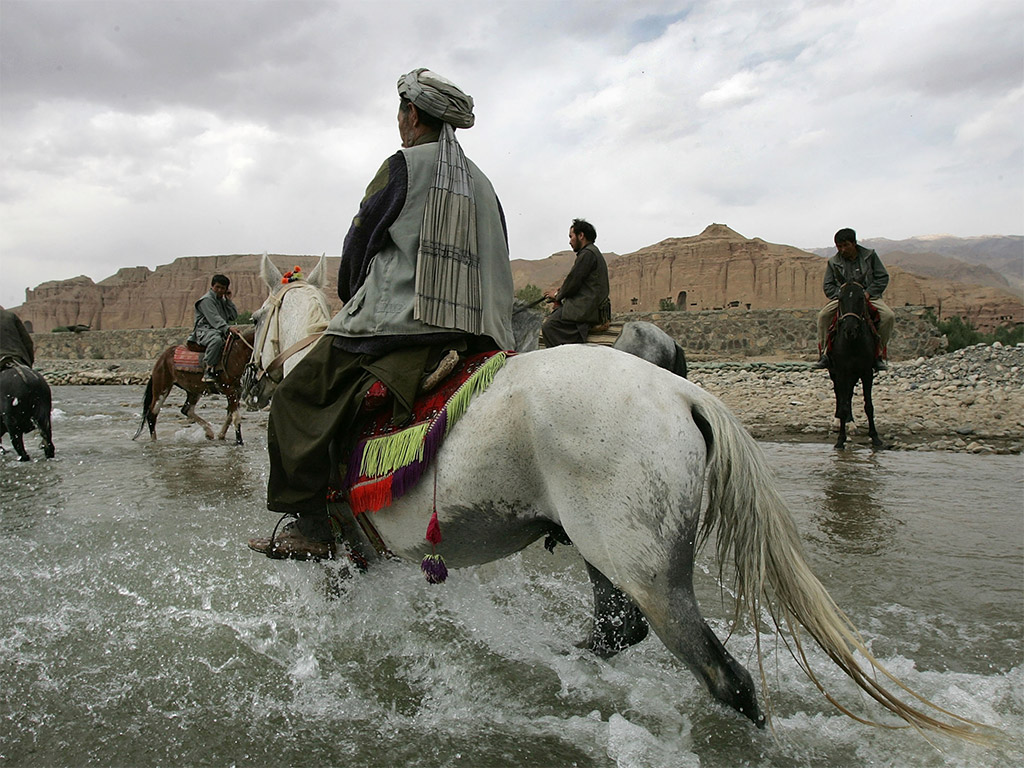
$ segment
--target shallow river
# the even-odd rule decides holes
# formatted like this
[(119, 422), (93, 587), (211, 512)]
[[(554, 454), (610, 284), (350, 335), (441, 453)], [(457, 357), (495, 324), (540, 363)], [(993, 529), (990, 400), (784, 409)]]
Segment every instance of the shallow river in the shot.
[[(34, 433), (25, 442), (34, 461), (20, 464), (11, 450), (0, 461), (0, 545), (7, 554), (0, 582), (0, 766), (316, 765), (331, 766), (605, 766), (647, 768), (691, 766), (972, 766), (1024, 764), (1020, 742), (995, 750), (860, 725), (832, 709), (781, 648), (768, 663), (775, 729), (761, 731), (715, 702), (654, 637), (614, 659), (602, 662), (576, 649), (590, 613), (590, 586), (571, 546), (548, 553), (538, 544), (501, 563), (453, 572), (444, 586), (427, 586), (416, 565), (388, 563), (336, 586), (335, 566), (269, 561), (250, 552), (243, 542), (276, 522), (263, 503), (267, 469), (264, 414), (244, 416), (245, 446), (207, 441), (176, 412), (181, 395), (173, 395), (158, 424), (160, 442), (130, 441), (138, 422), (142, 387), (55, 387), (55, 460), (43, 460)], [(1024, 459), (1011, 456), (853, 450), (839, 455), (827, 444), (762, 444), (799, 523), (811, 565), (887, 666), (919, 692), (962, 715), (995, 725), (1020, 739), (1024, 726)], [(729, 616), (708, 552), (697, 580), (706, 616), (724, 640)], [(823, 679), (863, 714), (879, 715), (828, 662), (817, 659)], [(751, 634), (743, 627), (726, 644), (757, 678)], [(201, 413), (219, 420), (224, 402), (207, 400)]]

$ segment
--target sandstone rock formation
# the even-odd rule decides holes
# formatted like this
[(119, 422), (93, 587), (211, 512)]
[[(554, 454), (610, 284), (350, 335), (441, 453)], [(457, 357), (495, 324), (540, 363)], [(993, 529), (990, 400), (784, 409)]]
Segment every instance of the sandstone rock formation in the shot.
[[(823, 302), (821, 285), (824, 269), (822, 257), (797, 248), (744, 237), (722, 224), (711, 224), (700, 235), (669, 239), (625, 255), (607, 254), (614, 312), (655, 312), (665, 298), (685, 312), (729, 307), (756, 309), (819, 307)], [(260, 254), (182, 257), (151, 272), (147, 267), (127, 267), (96, 284), (87, 277), (44, 283), (27, 293), (26, 303), (13, 309), (39, 334), (55, 327), (82, 324), (98, 330), (192, 326), (194, 302), (208, 289), (210, 277), (220, 271), (232, 279), (233, 298), (240, 311), (257, 310), (268, 294), (259, 274)], [(924, 276), (890, 266), (891, 284), (884, 297), (891, 306), (931, 306), (940, 318), (959, 316), (969, 318), (980, 330), (989, 330), (1006, 322), (1024, 322), (1024, 301), (1010, 289), (959, 282), (946, 276)], [(560, 283), (572, 265), (574, 254), (564, 250), (540, 261), (513, 260), (512, 265), (516, 289), (531, 283), (543, 289)], [(273, 260), (283, 272), (297, 264), (307, 271), (317, 264), (317, 256), (274, 256)], [(335, 285), (339, 257), (328, 258), (328, 297), (334, 311), (340, 307)]]
[[(232, 298), (240, 312), (253, 311), (259, 308), (269, 293), (259, 274), (261, 255), (247, 254), (180, 258), (153, 271), (146, 267), (127, 267), (97, 283), (83, 276), (68, 280), (46, 282), (27, 292), (26, 302), (13, 310), (37, 333), (50, 331), (54, 327), (84, 324), (95, 330), (107, 330), (193, 326), (193, 303), (207, 291), (213, 274), (222, 273), (231, 278)], [(319, 256), (275, 256), (270, 257), (283, 273), (298, 264), (307, 272), (317, 265)], [(333, 310), (340, 308), (335, 288), (339, 257), (327, 258), (327, 294)]]

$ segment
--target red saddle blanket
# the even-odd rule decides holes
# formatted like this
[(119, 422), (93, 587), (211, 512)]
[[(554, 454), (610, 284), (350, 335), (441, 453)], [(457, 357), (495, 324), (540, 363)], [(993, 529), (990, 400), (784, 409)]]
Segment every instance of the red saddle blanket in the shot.
[[(472, 399), (487, 388), (512, 352), (492, 351), (469, 356), (460, 361), (459, 366), (438, 387), (415, 400), (412, 417), (399, 426), (392, 423), (392, 407), (371, 415), (360, 431), (360, 436), (348, 462), (348, 470), (342, 489), (333, 490), (331, 496), (345, 495), (354, 514), (383, 509), (410, 490), (426, 471), (439, 450), (447, 434), (466, 411)], [(380, 401), (386, 397), (386, 388), (374, 385), (363, 404), (367, 407), (380, 406)]]
[(175, 348), (173, 359), (174, 368), (181, 371), (202, 373), (204, 369), (202, 361), (202, 356), (203, 352), (194, 351), (183, 345), (180, 345)]

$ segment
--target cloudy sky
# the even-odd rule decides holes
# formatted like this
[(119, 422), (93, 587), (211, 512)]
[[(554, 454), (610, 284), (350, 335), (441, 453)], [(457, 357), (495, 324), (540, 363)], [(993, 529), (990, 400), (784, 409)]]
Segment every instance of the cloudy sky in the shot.
[(382, 160), (398, 147), (396, 79), (411, 68), (426, 66), (452, 79), (476, 99), (477, 124), (458, 134), (465, 150), (491, 178), (508, 214), (512, 258), (542, 258), (567, 247), (566, 228), (575, 215), (591, 219), (604, 249), (624, 254), (668, 237), (695, 235), (711, 222), (725, 223), (745, 236), (804, 247), (826, 246), (837, 227), (853, 226), (861, 236), (898, 238), (941, 233), (963, 236), (1024, 233), (1024, 5), (1017, 0), (690, 0), (523, 0), (396, 2), (389, 0), (114, 0), (0, 0), (0, 305), (19, 305), (27, 287), (84, 274), (99, 282), (123, 266), (167, 264), (179, 256), (230, 253), (338, 253), (363, 190)]

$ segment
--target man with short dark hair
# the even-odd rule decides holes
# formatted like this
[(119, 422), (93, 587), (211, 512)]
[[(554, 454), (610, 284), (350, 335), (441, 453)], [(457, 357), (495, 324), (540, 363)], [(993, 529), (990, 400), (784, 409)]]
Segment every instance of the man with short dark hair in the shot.
[(297, 517), (279, 535), (249, 540), (249, 547), (272, 558), (317, 559), (333, 557), (335, 547), (325, 500), (332, 467), (329, 449), (337, 438), (343, 451), (351, 448), (355, 422), (367, 391), (377, 381), (383, 382), (394, 397), (396, 410), (409, 408), (426, 377), (463, 352), (512, 349), (511, 315), (514, 290), (504, 216), (490, 180), (464, 155), (454, 130), (474, 126), (473, 99), (448, 80), (427, 69), (416, 69), (398, 79), (398, 128), (403, 147), (384, 162), (369, 185), (343, 244), (337, 291), (345, 306), (331, 321), (325, 335), (283, 381), (274, 394), (268, 426), (269, 475), (267, 509)]
[[(838, 252), (828, 260), (822, 287), (829, 300), (819, 313), (817, 320), (819, 349), (822, 355), (813, 367), (817, 369), (828, 368), (830, 363), (827, 351), (827, 337), (829, 328), (838, 307), (838, 298), (842, 285), (849, 282), (855, 282), (865, 287), (865, 296), (879, 313), (878, 331), (881, 349), (885, 350), (891, 335), (895, 319), (894, 312), (882, 301), (881, 297), (889, 281), (888, 273), (875, 251), (857, 244), (855, 230), (845, 227), (836, 232), (834, 240)], [(875, 370), (887, 370), (887, 364), (880, 354), (875, 361)]]
[(238, 312), (230, 297), (230, 279), (224, 275), (215, 273), (211, 281), (211, 288), (202, 298), (195, 302), (194, 326), (188, 340), (205, 348), (203, 359), (205, 370), (203, 377), (204, 382), (212, 383), (216, 382), (224, 345), (232, 322), (238, 317)]
[(574, 219), (569, 230), (569, 243), (576, 256), (573, 266), (558, 290), (550, 289), (544, 295), (557, 306), (543, 323), (542, 330), (545, 346), (552, 347), (564, 344), (585, 343), (591, 327), (610, 321), (611, 312), (609, 296), (610, 288), (606, 261), (595, 243), (597, 234), (593, 225), (582, 219)]

